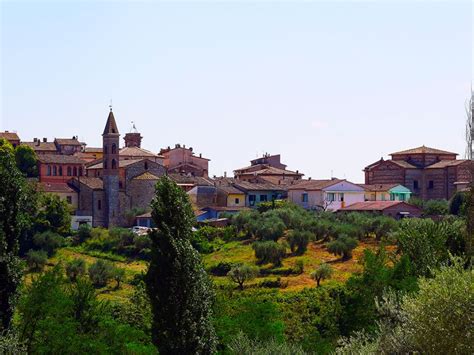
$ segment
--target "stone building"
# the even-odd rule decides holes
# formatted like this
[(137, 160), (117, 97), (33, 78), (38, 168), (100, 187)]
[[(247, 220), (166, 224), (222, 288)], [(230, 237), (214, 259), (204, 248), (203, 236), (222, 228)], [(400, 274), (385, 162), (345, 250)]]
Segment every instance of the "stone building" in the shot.
[(382, 158), (378, 161), (364, 168), (366, 185), (381, 184), (399, 184), (405, 186), (412, 192), (412, 196), (418, 197), (424, 200), (435, 199), (448, 199), (458, 190), (460, 186), (466, 186), (471, 180), (470, 168), (472, 167), (472, 161), (466, 160), (456, 159), (457, 154), (450, 152), (423, 146), (416, 148), (402, 151), (390, 154), (392, 159), (386, 160)]
[[(78, 193), (78, 200), (77, 215), (86, 216), (92, 216), (94, 226), (112, 227), (125, 225), (127, 220), (126, 216), (129, 211), (135, 208), (148, 209), (154, 194), (154, 187), (159, 178), (167, 173), (165, 167), (155, 160), (154, 156), (138, 154), (131, 158), (128, 154), (122, 155), (119, 146), (120, 134), (112, 111), (111, 109), (103, 134), (103, 158), (86, 168), (86, 176), (73, 178), (70, 183)], [(142, 149), (138, 147), (125, 147), (124, 149), (133, 148)]]
[(20, 139), (17, 133), (15, 132), (3, 131), (5, 132), (0, 132), (0, 138), (1, 138), (5, 139), (11, 143), (14, 148), (16, 148), (19, 144), (20, 146)]

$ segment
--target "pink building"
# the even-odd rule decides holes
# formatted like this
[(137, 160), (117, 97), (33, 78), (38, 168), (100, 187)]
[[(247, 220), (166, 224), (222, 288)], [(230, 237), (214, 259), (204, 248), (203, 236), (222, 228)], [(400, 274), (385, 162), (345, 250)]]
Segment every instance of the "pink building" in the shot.
[(164, 165), (167, 169), (169, 173), (190, 174), (188, 175), (203, 177), (208, 177), (209, 168), (208, 167), (210, 159), (204, 158), (200, 153), (199, 156), (194, 155), (192, 147), (186, 148), (185, 145), (176, 144), (174, 148), (161, 149), (160, 153), (164, 158)]

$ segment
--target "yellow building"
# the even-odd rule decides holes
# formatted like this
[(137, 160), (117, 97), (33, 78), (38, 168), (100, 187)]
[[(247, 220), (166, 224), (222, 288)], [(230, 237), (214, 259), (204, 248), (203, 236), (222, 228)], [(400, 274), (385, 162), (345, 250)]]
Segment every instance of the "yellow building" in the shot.
[(230, 207), (245, 207), (245, 193), (232, 186), (221, 186), (217, 185), (217, 202), (219, 206)]

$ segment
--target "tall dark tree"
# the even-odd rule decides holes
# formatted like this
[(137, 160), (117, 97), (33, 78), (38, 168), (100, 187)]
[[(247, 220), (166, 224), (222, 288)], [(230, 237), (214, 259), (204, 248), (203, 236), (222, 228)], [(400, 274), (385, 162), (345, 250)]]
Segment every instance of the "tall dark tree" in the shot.
[(203, 267), (199, 253), (192, 247), (191, 243), (194, 214), (187, 195), (169, 177), (162, 177), (156, 186), (156, 194), (152, 204), (152, 216), (158, 229), (151, 233), (152, 245), (152, 257), (146, 279), (147, 291), (151, 301), (153, 316), (152, 333), (153, 341), (161, 354), (210, 354), (216, 352), (216, 338), (215, 331), (211, 322), (213, 295), (212, 285)]
[(37, 157), (35, 151), (29, 146), (23, 144), (16, 147), (15, 152), (15, 157), (17, 166), (20, 171), (28, 177), (34, 177), (38, 176)]
[(22, 174), (17, 168), (15, 158), (13, 146), (5, 140), (0, 139), (0, 321), (1, 319), (0, 329), (8, 329), (14, 309), (18, 287), (21, 282), (22, 276), (22, 271), (19, 256), (18, 258), (19, 240), (22, 231), (28, 226), (29, 220), (28, 210), (29, 204), (29, 194), (31, 190), (28, 185)]

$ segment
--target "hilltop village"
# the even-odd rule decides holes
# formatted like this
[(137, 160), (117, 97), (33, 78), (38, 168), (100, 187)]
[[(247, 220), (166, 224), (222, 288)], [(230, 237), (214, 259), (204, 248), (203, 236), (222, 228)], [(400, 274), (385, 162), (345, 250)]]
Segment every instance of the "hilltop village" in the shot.
[(186, 191), (193, 205), (197, 221), (212, 221), (218, 224), (221, 216), (255, 208), (260, 203), (286, 199), (306, 209), (338, 212), (353, 211), (377, 213), (399, 218), (420, 216), (421, 210), (408, 202), (413, 196), (422, 200), (441, 199), (450, 199), (456, 192), (466, 190), (471, 180), (469, 170), (470, 160), (457, 159), (458, 154), (424, 146), (391, 153), (391, 159), (381, 159), (364, 167), (365, 179), (363, 183), (334, 178), (315, 180), (308, 178), (298, 170), (289, 170), (278, 155), (265, 154), (261, 157), (250, 161), (250, 166), (234, 169), (234, 176), (209, 177), (209, 158), (194, 154), (194, 148), (179, 144), (162, 149), (157, 153), (141, 148), (142, 135), (135, 129), (123, 136), (124, 143), (121, 148), (120, 139), (121, 135), (111, 108), (102, 135), (103, 147), (89, 147), (76, 136), (69, 138), (56, 138), (52, 141), (36, 138), (31, 141), (22, 141), (16, 132), (0, 132), (0, 138), (6, 139), (15, 147), (22, 144), (31, 147), (37, 155), (38, 163), (37, 189), (45, 192), (56, 194), (69, 203), (73, 214), (72, 223), (76, 230), (80, 224), (86, 223), (96, 227), (127, 226), (130, 215), (135, 212), (133, 224), (148, 227), (152, 227), (152, 219), (148, 209), (154, 194), (154, 186), (160, 177), (167, 175)]

